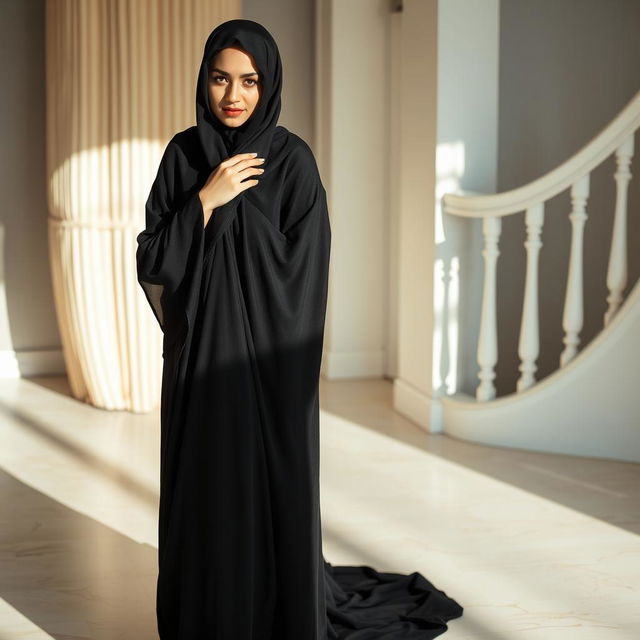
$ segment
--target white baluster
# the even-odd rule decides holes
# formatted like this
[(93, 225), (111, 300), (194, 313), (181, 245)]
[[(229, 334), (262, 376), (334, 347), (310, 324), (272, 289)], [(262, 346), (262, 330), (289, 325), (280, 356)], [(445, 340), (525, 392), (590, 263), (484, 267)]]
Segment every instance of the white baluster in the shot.
[(497, 335), (496, 312), (496, 264), (499, 253), (498, 244), (501, 228), (501, 220), (499, 216), (483, 218), (483, 230), (485, 246), (482, 252), (484, 259), (484, 280), (480, 330), (477, 356), (480, 369), (478, 376), (481, 381), (476, 390), (476, 398), (481, 402), (495, 398), (495, 387), (493, 383), (495, 376), (494, 368), (497, 362)]
[(607, 298), (608, 308), (604, 317), (604, 323), (606, 327), (616, 313), (622, 301), (622, 293), (627, 282), (627, 196), (628, 186), (632, 175), (629, 168), (634, 151), (634, 136), (633, 134), (616, 150), (617, 170), (614, 176), (616, 183), (616, 198), (615, 213), (610, 252), (607, 275), (607, 285), (610, 293)]
[(446, 378), (449, 367), (448, 334), (446, 327), (449, 321), (448, 316), (448, 288), (446, 262), (446, 258), (440, 257), (434, 261), (434, 299), (436, 303), (434, 307), (434, 338), (433, 343), (434, 363), (438, 364), (434, 371), (434, 387), (436, 395), (447, 395)]
[(525, 220), (527, 229), (527, 239), (524, 244), (527, 251), (527, 261), (524, 299), (520, 333), (518, 353), (521, 361), (519, 368), (521, 375), (517, 383), (517, 391), (520, 392), (532, 386), (535, 382), (536, 360), (539, 354), (538, 286), (538, 263), (539, 251), (542, 245), (540, 237), (544, 214), (544, 203), (539, 203), (527, 208)]
[(571, 250), (566, 292), (563, 315), (563, 328), (565, 332), (563, 340), (565, 347), (560, 358), (560, 368), (569, 363), (577, 353), (577, 346), (579, 342), (579, 334), (583, 325), (583, 235), (584, 225), (587, 218), (586, 209), (586, 204), (589, 194), (590, 174), (588, 173), (574, 183), (571, 190), (572, 212), (569, 217), (572, 224)]
[[(440, 331), (440, 340), (434, 339), (434, 348), (435, 362), (439, 362), (438, 372), (440, 379), (440, 383), (436, 390), (437, 395), (445, 395), (455, 391), (457, 371), (456, 367), (457, 351), (456, 335), (457, 329), (454, 324), (457, 317), (457, 296), (459, 273), (457, 258), (436, 259), (435, 268), (435, 277), (438, 288), (441, 292), (436, 299), (441, 300), (441, 310), (436, 309), (434, 316)], [(436, 352), (440, 346), (440, 355)]]

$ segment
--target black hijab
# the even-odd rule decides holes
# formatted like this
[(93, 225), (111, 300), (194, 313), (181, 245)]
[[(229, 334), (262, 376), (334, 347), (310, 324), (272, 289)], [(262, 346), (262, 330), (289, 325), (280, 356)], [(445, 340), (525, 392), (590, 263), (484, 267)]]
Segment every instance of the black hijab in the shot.
[[(233, 19), (221, 24), (212, 31), (206, 42), (197, 82), (196, 99), (196, 119), (199, 139), (210, 167), (214, 168), (226, 157), (245, 152), (257, 152), (260, 157), (267, 157), (281, 109), (282, 65), (277, 45), (271, 34), (260, 24), (254, 21), (243, 19)], [(212, 111), (209, 104), (208, 91), (209, 66), (212, 59), (221, 49), (230, 46), (238, 46), (253, 56), (259, 73), (262, 90), (259, 102), (248, 120), (238, 127), (230, 127), (224, 124)]]

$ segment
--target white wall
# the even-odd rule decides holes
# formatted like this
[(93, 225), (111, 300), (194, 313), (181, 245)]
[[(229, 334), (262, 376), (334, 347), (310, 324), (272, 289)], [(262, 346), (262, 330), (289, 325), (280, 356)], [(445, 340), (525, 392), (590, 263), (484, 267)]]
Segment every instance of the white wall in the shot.
[[(464, 282), (466, 273), (477, 275), (477, 266), (465, 256), (480, 257), (469, 249), (474, 233), (451, 224), (443, 230), (437, 195), (456, 186), (495, 191), (498, 87), (498, 0), (490, 0), (471, 6), (462, 0), (405, 0), (401, 13), (393, 13), (388, 2), (321, 0), (318, 11), (320, 52), (318, 63), (319, 160), (326, 174), (334, 234), (324, 374), (330, 378), (394, 375), (394, 408), (430, 431), (442, 429), (436, 390), (441, 372), (457, 375), (456, 363), (446, 363), (442, 372), (438, 340), (448, 322), (464, 331), (452, 337), (468, 350), (468, 325), (477, 324), (478, 312), (473, 310), (473, 296), (466, 308), (455, 308), (449, 320), (432, 309), (445, 303), (438, 264), (448, 271), (456, 258), (461, 258)], [(447, 149), (460, 154), (464, 162), (451, 169)]]
[(433, 337), (435, 328), (433, 315), (436, 212), (435, 200), (436, 190), (438, 9), (437, 1), (410, 0), (404, 3), (401, 19), (400, 56), (398, 68), (391, 71), (400, 77), (400, 86), (393, 99), (399, 119), (400, 153), (398, 165), (389, 169), (398, 173), (399, 208), (398, 233), (398, 374), (394, 386), (394, 407), (424, 428), (433, 431), (442, 429), (438, 403), (434, 400), (433, 379)]
[(461, 189), (492, 193), (497, 189), (497, 174), (499, 35), (499, 0), (484, 0), (471, 3), (466, 0), (439, 0), (438, 5), (437, 87), (437, 135), (438, 155), (437, 164), (436, 259), (434, 305), (436, 316), (434, 367), (434, 386), (449, 394), (461, 389), (473, 394), (478, 383), (476, 355), (482, 292), (482, 242), (481, 221), (451, 217), (441, 218), (440, 197), (446, 192)]
[(282, 109), (279, 123), (303, 138), (310, 146), (314, 147), (314, 112), (315, 60), (314, 56), (315, 8), (315, 0), (242, 0), (243, 18), (256, 21), (264, 25), (274, 37), (278, 45), (283, 65)]
[(317, 64), (319, 87), (317, 94), (318, 124), (318, 159), (327, 192), (332, 231), (332, 252), (323, 367), (323, 375), (332, 378), (359, 377), (381, 377), (386, 371), (387, 310), (388, 239), (387, 232), (389, 204), (389, 152), (388, 129), (389, 107), (393, 99), (386, 86), (389, 74), (389, 5), (385, 0), (318, 0), (318, 37), (319, 47)]

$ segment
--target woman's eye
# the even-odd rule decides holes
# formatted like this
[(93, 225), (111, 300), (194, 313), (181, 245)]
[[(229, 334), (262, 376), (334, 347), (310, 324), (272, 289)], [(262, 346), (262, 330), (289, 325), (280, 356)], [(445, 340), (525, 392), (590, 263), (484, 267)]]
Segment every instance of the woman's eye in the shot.
[[(218, 75), (212, 75), (210, 79), (214, 82), (219, 82), (217, 81), (222, 80), (226, 81), (228, 79), (224, 76)], [(245, 81), (252, 84), (247, 85), (251, 87), (257, 85), (258, 81), (250, 78)]]

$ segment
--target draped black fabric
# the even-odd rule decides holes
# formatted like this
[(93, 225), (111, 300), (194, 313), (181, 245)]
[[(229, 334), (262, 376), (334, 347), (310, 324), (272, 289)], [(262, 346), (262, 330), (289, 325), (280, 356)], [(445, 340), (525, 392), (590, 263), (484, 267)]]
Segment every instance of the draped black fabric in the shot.
[[(146, 228), (137, 236), (137, 276), (163, 332), (163, 357), (157, 619), (161, 640), (349, 640), (434, 638), (447, 630), (447, 621), (462, 614), (462, 607), (416, 572), (409, 575), (379, 572), (369, 566), (333, 566), (323, 558), (319, 490), (319, 414), (318, 389), (328, 284), (331, 235), (326, 196), (311, 149), (301, 138), (278, 124), (282, 71), (277, 45), (265, 27), (250, 20), (231, 20), (216, 27), (206, 42), (196, 93), (196, 125), (176, 134), (167, 145), (146, 205)], [(240, 128), (227, 127), (208, 109), (208, 62), (217, 50), (234, 43), (253, 55), (263, 80), (260, 104)], [(253, 151), (266, 158), (259, 182), (214, 211), (206, 226), (198, 193), (214, 168), (228, 156)]]

